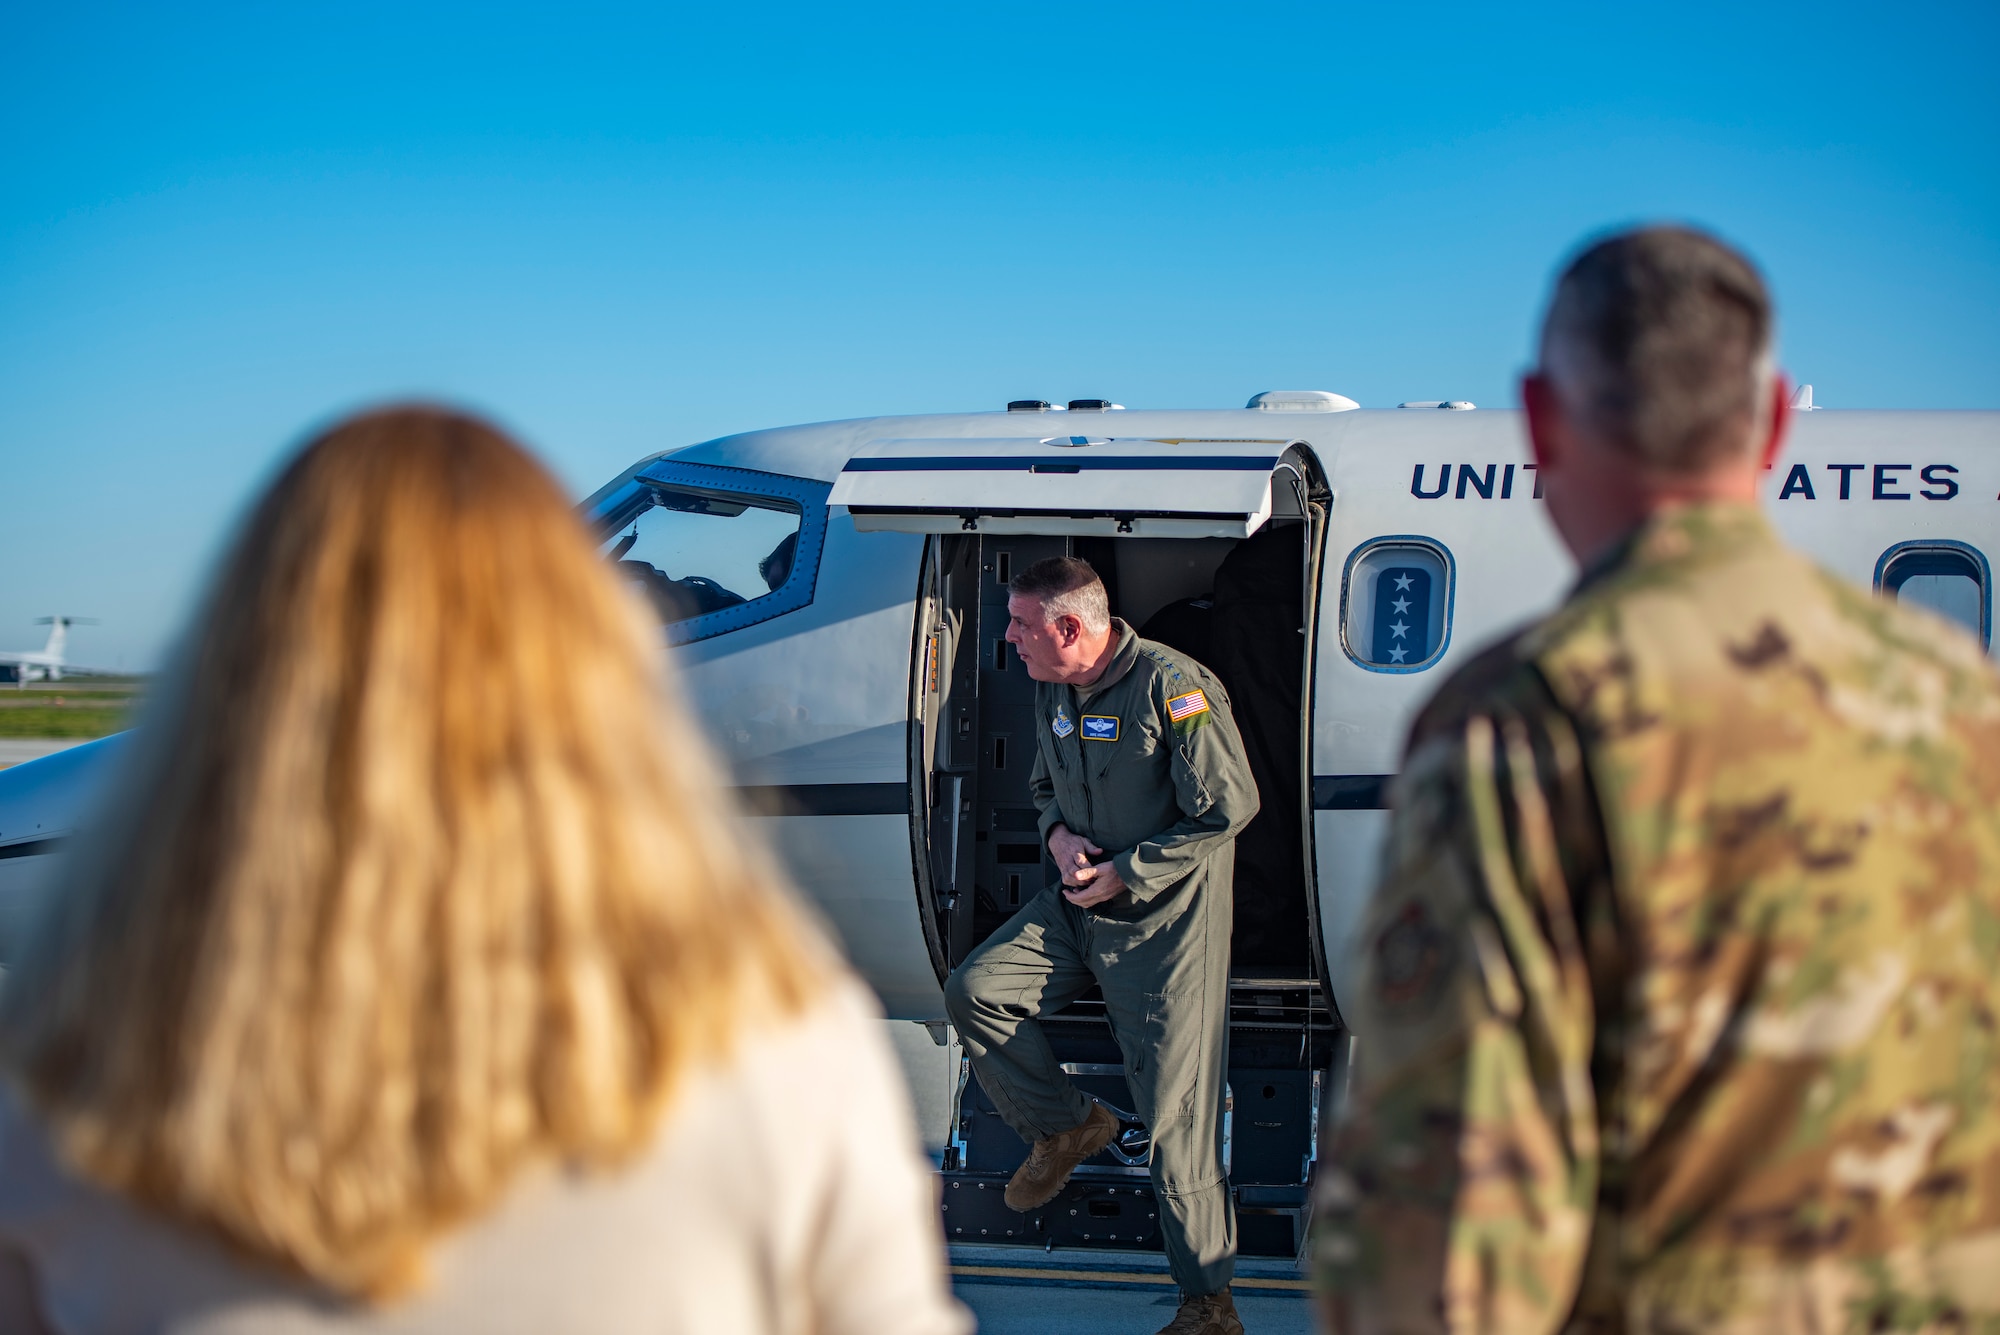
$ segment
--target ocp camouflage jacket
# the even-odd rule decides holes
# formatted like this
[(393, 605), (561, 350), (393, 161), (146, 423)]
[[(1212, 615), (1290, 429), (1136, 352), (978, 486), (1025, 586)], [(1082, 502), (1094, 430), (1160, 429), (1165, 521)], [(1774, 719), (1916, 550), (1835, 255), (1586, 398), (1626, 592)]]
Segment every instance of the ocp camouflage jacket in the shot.
[(1317, 1285), (1339, 1328), (1374, 1331), (1811, 1331), (2000, 1328), (2000, 686), (1978, 643), (1937, 618), (1870, 597), (1783, 548), (1755, 509), (1717, 505), (1657, 518), (1581, 585), (1556, 615), (1467, 664), (1412, 729), (1379, 885), (1341, 1003), (1360, 1041), (1352, 1104), (1324, 1172), (1314, 1246)]

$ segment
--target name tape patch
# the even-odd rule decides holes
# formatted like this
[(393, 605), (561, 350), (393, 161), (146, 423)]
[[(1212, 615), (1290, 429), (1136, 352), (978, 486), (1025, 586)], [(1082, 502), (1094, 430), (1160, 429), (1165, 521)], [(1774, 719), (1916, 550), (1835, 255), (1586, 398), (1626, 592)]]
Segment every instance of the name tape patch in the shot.
[(1170, 721), (1177, 723), (1208, 711), (1210, 707), (1204, 693), (1198, 689), (1170, 699), (1166, 703)]
[(1064, 710), (1059, 710), (1052, 720), (1052, 732), (1059, 738), (1065, 738), (1075, 731), (1075, 726)]
[(1110, 742), (1118, 741), (1119, 731), (1119, 720), (1116, 716), (1086, 715), (1081, 719), (1083, 739)]

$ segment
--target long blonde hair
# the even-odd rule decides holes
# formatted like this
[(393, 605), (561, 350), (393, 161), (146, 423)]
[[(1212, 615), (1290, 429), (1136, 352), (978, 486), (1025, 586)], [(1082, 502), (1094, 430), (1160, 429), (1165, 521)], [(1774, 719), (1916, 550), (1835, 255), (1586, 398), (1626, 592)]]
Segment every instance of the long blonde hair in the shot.
[(838, 969), (761, 856), (738, 837), (707, 753), (670, 689), (658, 627), (608, 572), (553, 480), (518, 447), (478, 420), (410, 407), (355, 417), (308, 445), (254, 510), (136, 741), (118, 797), (85, 836), (34, 943), (5, 983), (0, 1033), (10, 1074), (73, 1167), (92, 1179), (342, 1291), (385, 1296), (415, 1281), (425, 1241), (491, 1202), (530, 1159), (610, 1163), (648, 1143), (677, 1080), (696, 1062), (726, 1054), (744, 1025), (800, 1011)]

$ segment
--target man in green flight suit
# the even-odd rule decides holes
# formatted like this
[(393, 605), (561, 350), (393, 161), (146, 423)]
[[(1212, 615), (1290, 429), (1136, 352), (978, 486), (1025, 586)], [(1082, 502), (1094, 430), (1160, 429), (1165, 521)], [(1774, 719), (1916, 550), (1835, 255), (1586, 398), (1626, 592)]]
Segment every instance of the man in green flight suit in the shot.
[(1355, 1084), (1320, 1182), (1313, 1250), (1323, 1316), (1338, 1332), (1800, 1332), (2000, 1329), (2000, 701), (2000, 682), (1977, 641), (1931, 614), (1871, 596), (1788, 551), (1757, 508), (1758, 483), (1780, 448), (1787, 406), (1764, 284), (1748, 261), (1708, 235), (1664, 226), (1617, 235), (1586, 250), (1558, 281), (1523, 400), (1550, 516), (1584, 573), (1561, 609), (1461, 666), (1412, 727), (1382, 869), (1341, 1005), (1358, 1038)]
[(1235, 1221), (1222, 1161), (1234, 838), (1258, 811), (1257, 793), (1224, 689), (1206, 668), (1111, 619), (1104, 586), (1087, 563), (1066, 557), (1037, 562), (1010, 581), (1007, 636), (1036, 686), (1038, 749), (1032, 780), (1043, 839), (1062, 875), (962, 963), (946, 984), (947, 1009), (980, 1079), (1003, 1117), (1033, 1148), (1007, 1189), (1006, 1203), (1026, 1212), (1054, 1198), (1076, 1166), (1105, 1147), (1118, 1129), (1115, 1117), (1076, 1088), (1056, 1060), (1036, 1019), (1099, 985), (1138, 1113), (1152, 1134), (1151, 1170), (1165, 1248), (1183, 1301), (1162, 1335), (1241, 1335), (1229, 1289), (1235, 1256)]

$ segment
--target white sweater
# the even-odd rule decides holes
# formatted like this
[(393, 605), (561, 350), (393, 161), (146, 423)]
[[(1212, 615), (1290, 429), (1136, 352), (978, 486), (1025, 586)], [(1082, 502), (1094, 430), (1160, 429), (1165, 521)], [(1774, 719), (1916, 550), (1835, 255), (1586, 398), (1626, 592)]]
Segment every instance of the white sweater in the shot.
[(495, 1209), (439, 1240), (429, 1252), (430, 1283), (414, 1297), (381, 1309), (348, 1304), (237, 1259), (203, 1236), (151, 1216), (68, 1175), (52, 1158), (46, 1136), (9, 1101), (0, 1104), (0, 1238), (33, 1264), (45, 1315), (60, 1335), (362, 1335), (462, 1332), (832, 1335), (964, 1335), (971, 1321), (948, 1293), (933, 1179), (923, 1159), (907, 1097), (872, 998), (847, 984), (799, 1022), (747, 1038), (727, 1064), (691, 1077), (669, 1112), (653, 1147), (621, 1172), (588, 1175), (547, 1168), (522, 1175)]

